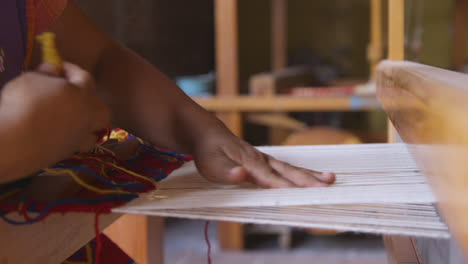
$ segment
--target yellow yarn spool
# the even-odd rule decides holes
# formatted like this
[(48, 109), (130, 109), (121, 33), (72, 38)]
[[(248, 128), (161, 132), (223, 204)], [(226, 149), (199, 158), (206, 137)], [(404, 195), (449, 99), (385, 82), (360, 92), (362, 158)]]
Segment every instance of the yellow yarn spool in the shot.
[(47, 63), (52, 65), (56, 68), (57, 72), (58, 75), (62, 75), (63, 71), (62, 59), (61, 58), (56, 47), (56, 43), (55, 41), (56, 37), (54, 33), (48, 32), (47, 32), (40, 34), (37, 38), (38, 42), (41, 44), (42, 48), (43, 59), (43, 63)]

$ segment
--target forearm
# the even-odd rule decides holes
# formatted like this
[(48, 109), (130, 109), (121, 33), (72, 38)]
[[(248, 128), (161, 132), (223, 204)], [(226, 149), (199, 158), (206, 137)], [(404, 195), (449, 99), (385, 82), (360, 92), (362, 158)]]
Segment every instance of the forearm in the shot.
[(122, 128), (157, 145), (185, 153), (191, 154), (197, 141), (208, 134), (219, 133), (229, 133), (222, 123), (200, 107), (188, 97), (169, 79), (152, 65), (142, 58), (119, 44), (97, 28), (94, 23), (87, 18), (71, 0), (62, 17), (50, 30), (56, 32), (59, 49), (65, 60), (75, 63), (92, 73), (96, 80), (99, 93), (102, 98), (111, 108), (113, 124)]
[(33, 130), (27, 119), (15, 118), (8, 109), (0, 106), (0, 137), (2, 146), (0, 149), (0, 184), (20, 179), (28, 176), (50, 165), (59, 160), (58, 153), (54, 153), (48, 150), (45, 146), (55, 143), (53, 142), (46, 142), (42, 139), (36, 138), (35, 133), (38, 132)]
[(112, 118), (116, 125), (120, 126), (143, 138), (148, 140), (155, 144), (178, 151), (191, 154), (195, 142), (208, 134), (217, 133), (226, 133), (226, 128), (214, 116), (203, 109), (187, 96), (168, 78), (145, 60), (129, 50), (116, 43), (111, 43), (103, 52), (98, 64), (96, 74), (99, 89), (104, 99), (112, 109)]

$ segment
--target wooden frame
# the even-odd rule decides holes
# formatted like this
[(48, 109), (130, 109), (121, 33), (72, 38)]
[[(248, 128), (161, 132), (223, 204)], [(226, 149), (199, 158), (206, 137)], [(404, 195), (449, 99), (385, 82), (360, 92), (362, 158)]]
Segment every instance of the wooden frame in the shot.
[[(222, 112), (219, 116), (236, 135), (242, 136), (241, 111), (349, 111), (349, 98), (328, 99), (324, 101), (306, 102), (302, 99), (287, 97), (275, 97), (267, 99), (238, 97), (239, 76), (238, 53), (238, 31), (237, 0), (215, 0), (218, 91), (219, 98), (197, 100), (209, 110)], [(94, 216), (87, 214), (70, 214), (65, 216), (52, 216), (45, 221), (36, 225), (25, 227), (16, 227), (1, 223), (0, 230), (2, 237), (0, 244), (0, 252), (9, 252), (0, 254), (0, 263), (60, 263), (94, 236)], [(466, 135), (457, 133), (468, 131), (466, 121), (456, 119), (450, 120), (450, 131), (439, 131), (441, 134), (424, 135), (409, 122), (413, 118), (421, 121), (421, 113), (424, 125), (432, 127), (437, 111), (428, 107), (426, 102), (419, 100), (420, 92), (414, 89), (416, 85), (411, 86), (413, 80), (426, 81), (428, 86), (437, 82), (426, 75), (423, 79), (408, 79), (408, 86), (388, 85), (401, 83), (403, 73), (396, 71), (389, 75), (384, 66), (381, 71), (388, 75), (381, 77), (381, 99), (393, 121), (406, 141), (413, 142), (418, 138), (424, 141), (439, 140), (443, 142), (457, 134), (456, 143), (466, 144)], [(139, 216), (124, 216), (105, 232), (139, 263), (162, 263), (162, 219)], [(273, 58), (272, 69), (277, 70), (284, 68), (287, 64), (286, 42), (287, 28), (286, 0), (272, 0), (273, 26), (281, 30), (273, 30)], [(389, 0), (389, 59), (397, 61), (404, 59), (404, 0)], [(417, 251), (408, 246), (413, 242), (410, 238), (394, 237), (385, 237), (391, 263), (419, 263)], [(468, 252), (468, 235), (463, 231), (468, 215), (462, 206), (449, 197), (443, 210), (466, 252)], [(372, 8), (372, 40), (369, 50), (373, 70), (381, 55), (382, 46), (381, 39), (381, 0), (371, 0)], [(219, 223), (220, 237), (222, 249), (239, 249), (243, 248), (242, 233), (242, 225), (233, 223)], [(468, 173), (464, 164), (449, 162), (451, 166), (438, 169), (446, 171), (455, 181), (460, 180), (459, 185), (464, 187), (465, 181), (458, 176)], [(399, 93), (407, 96), (408, 91), (413, 95), (410, 109), (403, 105), (396, 111), (391, 103), (385, 102), (385, 98), (394, 98)], [(115, 215), (101, 216), (100, 227), (102, 230), (120, 217)], [(455, 41), (454, 54), (461, 54), (463, 40)], [(456, 106), (447, 103), (447, 109), (453, 109), (452, 114), (465, 108), (463, 104)], [(457, 28), (463, 28), (464, 21), (462, 15), (457, 15)], [(457, 0), (457, 10), (466, 10), (466, 2)], [(444, 189), (447, 185), (443, 185), (439, 192), (444, 198), (451, 190)], [(464, 98), (467, 94), (463, 91), (450, 98)], [(454, 55), (454, 66), (461, 65), (458, 55)], [(448, 98), (445, 90), (434, 98)], [(429, 163), (420, 154), (416, 153), (423, 164)], [(446, 100), (431, 102), (435, 105), (443, 104)], [(278, 102), (284, 105), (278, 109)], [(34, 234), (34, 239), (30, 239), (30, 234)], [(417, 112), (420, 116), (410, 115)], [(464, 83), (468, 83), (468, 79), (463, 79)]]
[[(237, 96), (239, 92), (239, 59), (238, 48), (239, 44), (238, 37), (238, 0), (215, 0), (215, 19), (216, 41), (216, 53), (217, 93), (221, 98), (225, 96)], [(221, 248), (226, 249), (234, 250), (243, 248), (243, 233), (242, 224), (234, 223), (219, 222), (218, 227), (219, 239)], [(226, 111), (218, 114), (219, 117), (234, 134), (242, 138), (243, 131), (241, 113), (238, 111)]]
[(228, 111), (251, 112), (326, 112), (349, 111), (358, 111), (377, 110), (381, 109), (379, 104), (375, 97), (369, 96), (353, 96), (313, 98), (304, 97), (284, 96), (278, 96), (259, 97), (251, 96), (222, 97), (204, 98), (197, 98), (195, 101), (209, 111), (219, 112)]

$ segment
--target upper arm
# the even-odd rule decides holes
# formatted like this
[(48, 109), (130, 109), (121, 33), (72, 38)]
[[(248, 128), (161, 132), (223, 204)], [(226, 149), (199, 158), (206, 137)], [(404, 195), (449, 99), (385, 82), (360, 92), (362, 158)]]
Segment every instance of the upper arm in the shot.
[[(94, 72), (99, 60), (107, 45), (108, 45), (114, 41), (98, 28), (80, 9), (74, 2), (69, 0), (62, 14), (47, 30), (55, 33), (56, 37), (57, 45), (59, 52), (63, 59), (72, 63), (76, 64), (90, 72)], [(36, 65), (40, 63), (40, 48), (36, 45), (34, 49), (34, 59)]]

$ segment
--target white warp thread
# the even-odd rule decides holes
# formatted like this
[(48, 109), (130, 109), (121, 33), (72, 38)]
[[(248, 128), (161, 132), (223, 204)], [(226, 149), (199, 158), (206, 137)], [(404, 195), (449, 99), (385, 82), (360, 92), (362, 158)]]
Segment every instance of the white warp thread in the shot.
[(437, 201), (404, 144), (368, 144), (364, 145), (279, 147), (263, 147), (259, 149), (274, 157), (300, 167), (322, 171), (331, 171), (337, 173), (337, 181), (333, 186), (322, 188), (260, 189), (250, 185), (223, 186), (215, 183), (210, 183), (197, 174), (194, 165), (190, 164), (179, 170), (172, 176), (160, 184), (160, 189), (113, 211), (120, 213), (131, 213), (189, 218), (257, 223), (333, 229), (349, 231), (427, 236), (434, 237), (448, 237), (449, 233), (446, 226), (436, 214), (433, 203)]
[(389, 204), (381, 205), (369, 204), (367, 205), (340, 205), (318, 206), (286, 207), (210, 208), (186, 209), (158, 210), (143, 210), (137, 209), (117, 210), (122, 213), (139, 214), (158, 216), (233, 222), (278, 225), (305, 228), (330, 229), (340, 231), (411, 236), (437, 238), (449, 238), (450, 234), (448, 228), (438, 215), (433, 205), (423, 205)]

